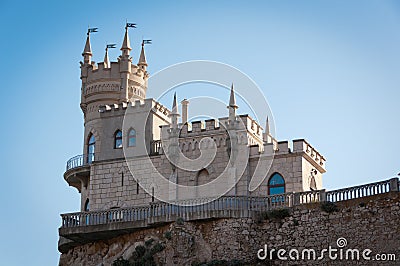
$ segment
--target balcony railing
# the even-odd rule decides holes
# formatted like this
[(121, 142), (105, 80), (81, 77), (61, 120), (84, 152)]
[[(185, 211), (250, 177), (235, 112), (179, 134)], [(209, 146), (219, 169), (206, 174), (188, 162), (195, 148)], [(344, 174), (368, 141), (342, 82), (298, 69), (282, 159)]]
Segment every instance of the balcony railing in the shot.
[(89, 154), (79, 155), (73, 157), (67, 161), (66, 167), (66, 171), (70, 170), (75, 168), (84, 166), (89, 165), (95, 160), (95, 154), (93, 153)]
[(253, 211), (267, 211), (278, 208), (290, 208), (304, 204), (328, 201), (334, 202), (359, 198), (392, 192), (398, 192), (400, 184), (398, 178), (393, 178), (384, 181), (336, 190), (326, 192), (325, 190), (312, 191), (274, 195), (262, 197), (238, 196), (224, 196), (213, 201), (206, 199), (195, 199), (172, 203), (156, 202), (158, 203), (151, 203), (147, 206), (141, 206), (129, 208), (123, 208), (100, 211), (82, 212), (62, 214), (62, 224), (61, 228), (68, 228), (84, 226), (107, 224), (119, 222), (136, 222), (140, 221), (146, 224), (153, 222), (172, 222), (178, 217), (190, 220), (214, 218), (243, 217), (251, 217)]
[(392, 191), (399, 191), (399, 185), (398, 178), (392, 178), (392, 179), (363, 185), (346, 188), (335, 190), (329, 191), (326, 193), (326, 197), (327, 201), (335, 202), (353, 199), (381, 194), (386, 193)]
[(210, 202), (210, 199), (195, 199), (173, 204), (161, 202), (155, 203), (151, 203), (147, 206), (142, 206), (130, 208), (123, 208), (100, 211), (71, 213), (69, 214), (62, 214), (62, 228), (67, 228), (83, 226), (107, 224), (118, 222), (128, 222), (147, 221), (150, 219), (156, 219), (159, 221), (169, 222), (174, 221), (177, 217), (181, 217), (190, 220), (190, 217), (204, 218), (215, 217), (251, 217), (251, 212), (258, 211), (266, 211), (278, 208), (289, 208), (301, 204), (317, 202), (321, 201), (324, 190), (320, 191), (313, 191), (297, 193), (289, 193), (264, 197), (230, 196), (225, 196)]
[(157, 141), (152, 141), (150, 147), (150, 155), (159, 155), (159, 152), (162, 145), (160, 144), (162, 144), (160, 140), (155, 140)]

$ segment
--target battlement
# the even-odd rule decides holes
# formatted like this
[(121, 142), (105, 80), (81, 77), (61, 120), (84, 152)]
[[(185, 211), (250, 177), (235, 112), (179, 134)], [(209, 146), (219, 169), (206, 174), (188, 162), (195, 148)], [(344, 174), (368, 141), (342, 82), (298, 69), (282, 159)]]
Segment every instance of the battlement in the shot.
[[(121, 72), (120, 62), (111, 62), (110, 67), (106, 67), (103, 61), (98, 63), (92, 62), (92, 64), (87, 66), (87, 81), (88, 83), (106, 79), (120, 79), (120, 70)], [(146, 72), (136, 65), (131, 63), (129, 72), (133, 75), (129, 78), (135, 80), (135, 79), (142, 80), (147, 79), (148, 76)]]
[[(91, 87), (96, 86), (103, 86), (104, 90), (100, 90), (96, 92), (110, 91), (102, 85), (104, 84), (113, 83), (119, 86), (114, 88), (111, 91), (119, 91), (121, 86), (120, 62), (111, 62), (110, 67), (105, 67), (104, 61), (96, 65), (93, 61), (93, 64), (87, 66), (87, 72), (84, 74), (86, 79), (85, 81), (83, 94), (86, 96), (90, 96), (90, 93), (92, 93)], [(148, 74), (146, 71), (144, 71), (139, 67), (137, 65), (131, 64), (130, 70), (129, 81), (129, 87), (136, 86), (138, 87), (146, 85)], [(145, 94), (142, 93), (141, 97), (145, 98)]]
[(171, 111), (166, 107), (160, 103), (151, 98), (143, 100), (136, 100), (132, 102), (127, 102), (129, 103), (123, 102), (118, 104), (104, 105), (100, 106), (98, 111), (103, 115), (107, 114), (116, 115), (125, 115), (126, 108), (130, 108), (129, 112), (148, 112), (152, 111), (159, 116), (165, 120), (169, 122), (169, 116)]
[(325, 168), (325, 164), (326, 160), (320, 153), (305, 140), (303, 139), (296, 139), (298, 140), (293, 140), (293, 152), (303, 152), (307, 155), (309, 155), (305, 157), (318, 168), (321, 168), (320, 172), (326, 172)]
[(304, 139), (297, 139), (292, 141), (293, 145), (291, 149), (289, 141), (276, 141), (276, 140), (271, 143), (266, 143), (263, 145), (263, 149), (256, 145), (250, 146), (250, 156), (254, 157), (262, 153), (268, 155), (268, 154), (272, 155), (279, 156), (298, 153), (302, 153), (304, 158), (312, 164), (316, 168), (322, 173), (326, 172), (325, 166), (326, 160), (323, 156)]
[[(180, 136), (182, 137), (189, 136), (193, 136), (202, 132), (209, 133), (220, 133), (226, 131), (225, 126), (228, 120), (227, 116), (221, 118), (215, 119), (201, 120), (189, 122), (179, 125), (180, 129)], [(246, 114), (247, 115), (242, 115), (238, 116), (242, 121), (247, 130), (252, 136), (262, 141), (263, 129), (256, 121)]]

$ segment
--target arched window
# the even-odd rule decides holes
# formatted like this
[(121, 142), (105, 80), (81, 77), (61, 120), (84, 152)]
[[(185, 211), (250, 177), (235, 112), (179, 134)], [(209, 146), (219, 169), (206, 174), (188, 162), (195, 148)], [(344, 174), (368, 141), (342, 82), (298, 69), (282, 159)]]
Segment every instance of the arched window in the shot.
[(128, 147), (132, 147), (136, 146), (136, 131), (134, 129), (130, 129), (128, 133)]
[(281, 194), (285, 193), (285, 181), (283, 177), (278, 173), (274, 173), (270, 178), (268, 182), (268, 194), (271, 195)]
[(205, 169), (200, 170), (197, 174), (196, 181), (195, 179), (195, 184), (196, 186), (205, 184), (209, 182), (210, 181), (209, 178), (209, 172)]
[(94, 161), (95, 151), (95, 141), (96, 143), (95, 137), (92, 133), (89, 138), (88, 144), (87, 155), (88, 156), (87, 159), (88, 163), (90, 163)]
[(89, 199), (87, 199), (84, 206), (84, 211), (86, 211), (86, 212), (90, 210), (90, 206)]
[(117, 130), (114, 135), (114, 147), (115, 149), (122, 148), (122, 132), (121, 130)]

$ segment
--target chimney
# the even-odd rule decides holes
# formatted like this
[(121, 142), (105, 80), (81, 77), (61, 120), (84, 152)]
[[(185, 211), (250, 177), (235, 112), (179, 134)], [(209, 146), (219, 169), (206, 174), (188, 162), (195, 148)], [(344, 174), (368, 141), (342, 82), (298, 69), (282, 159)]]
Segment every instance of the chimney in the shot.
[(186, 99), (185, 99), (181, 101), (182, 109), (182, 124), (184, 124), (188, 122), (188, 109), (189, 101)]

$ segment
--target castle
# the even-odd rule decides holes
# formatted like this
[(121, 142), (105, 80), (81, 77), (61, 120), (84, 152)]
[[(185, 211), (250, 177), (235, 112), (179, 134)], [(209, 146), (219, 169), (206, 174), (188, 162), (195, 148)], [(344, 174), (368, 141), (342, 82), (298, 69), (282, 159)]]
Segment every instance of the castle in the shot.
[[(352, 222), (355, 217), (362, 217), (363, 222), (376, 222), (374, 229), (383, 236), (373, 246), (378, 250), (393, 251), (385, 248), (387, 243), (398, 243), (398, 239), (385, 235), (387, 228), (398, 232), (397, 222), (399, 181), (395, 178), (370, 184), (325, 192), (322, 186), (322, 176), (325, 171), (325, 158), (304, 139), (293, 140), (292, 145), (287, 141), (279, 141), (270, 133), (268, 117), (264, 128), (249, 115), (238, 115), (234, 88), (232, 84), (227, 104), (228, 112), (227, 117), (202, 121), (191, 121), (189, 115), (189, 99), (181, 100), (181, 112), (175, 95), (170, 109), (153, 99), (146, 99), (149, 76), (143, 41), (137, 65), (133, 64), (127, 24), (118, 62), (110, 62), (107, 48), (103, 62), (93, 63), (89, 29), (81, 63), (81, 106), (84, 116), (84, 142), (82, 154), (68, 160), (64, 177), (66, 182), (77, 189), (81, 196), (80, 212), (61, 214), (62, 222), (59, 232), (60, 265), (108, 265), (120, 258), (130, 260), (137, 255), (139, 246), (152, 261), (156, 256), (160, 265), (183, 265), (215, 259), (238, 259), (251, 262), (260, 246), (271, 240), (276, 245), (296, 246), (315, 242), (315, 236), (320, 240), (319, 245), (333, 242), (340, 236), (347, 236), (348, 229), (359, 230), (360, 221)], [(292, 216), (284, 222), (272, 220), (264, 223), (258, 218), (263, 213), (280, 208), (292, 209)], [(332, 202), (349, 201), (340, 205), (341, 216), (321, 214), (316, 204), (328, 201)], [(364, 228), (365, 237), (358, 239), (358, 233), (349, 235), (353, 242), (361, 241), (363, 247), (369, 247), (370, 229)], [(385, 223), (373, 217), (376, 207), (389, 209)], [(334, 226), (340, 234), (329, 234)], [(342, 216), (347, 218), (342, 226)], [(230, 246), (223, 246), (229, 240)]]
[[(206, 137), (214, 139), (217, 149), (215, 159), (205, 168), (195, 171), (177, 169), (176, 182), (188, 186), (201, 185), (209, 182), (221, 174), (229, 161), (228, 138), (224, 125), (230, 120), (240, 119), (244, 125), (247, 143), (250, 148), (248, 169), (239, 179), (228, 195), (256, 195), (261, 196), (291, 192), (318, 190), (322, 188), (322, 175), (325, 171), (325, 158), (321, 155), (305, 140), (294, 140), (292, 149), (287, 141), (277, 141), (269, 132), (268, 119), (265, 129), (248, 115), (236, 115), (236, 105), (234, 91), (232, 86), (229, 104), (229, 117), (221, 118), (217, 121), (213, 120), (188, 122), (188, 107), (189, 103), (186, 99), (182, 101), (182, 121), (177, 125), (178, 116), (165, 106), (153, 99), (146, 98), (148, 76), (144, 42), (142, 45), (138, 63), (134, 65), (130, 53), (132, 49), (129, 40), (128, 27), (126, 27), (120, 55), (117, 62), (110, 62), (107, 49), (105, 54), (104, 61), (97, 64), (91, 60), (92, 54), (89, 31), (88, 33), (81, 63), (81, 101), (80, 106), (84, 115), (84, 136), (83, 155), (72, 158), (68, 163), (64, 177), (68, 184), (76, 188), (81, 195), (81, 211), (93, 211), (144, 205), (156, 200), (151, 191), (146, 192), (132, 175), (127, 167), (123, 148), (133, 154), (132, 160), (146, 156), (150, 156), (151, 161), (164, 176), (169, 177), (174, 169), (160, 150), (160, 140), (162, 128), (172, 128), (174, 122), (179, 128), (179, 148), (186, 158), (196, 158), (200, 155), (199, 142)], [(275, 155), (270, 169), (265, 169), (262, 184), (254, 191), (247, 191), (250, 173), (254, 172), (255, 162), (259, 159), (260, 150), (266, 150), (268, 145), (274, 150)], [(128, 109), (133, 123), (123, 131), (123, 118)], [(145, 179), (146, 172), (141, 171), (140, 176)], [(138, 141), (140, 137), (144, 137), (144, 142)], [(177, 107), (176, 98), (173, 104)], [(173, 111), (178, 114), (177, 108)]]
[[(67, 183), (77, 189), (81, 196), (80, 212), (97, 212), (147, 206), (166, 200), (178, 204), (184, 200), (196, 205), (209, 202), (201, 200), (207, 198), (216, 199), (221, 196), (248, 197), (260, 197), (307, 191), (319, 191), (322, 187), (322, 175), (325, 171), (325, 158), (305, 140), (301, 139), (294, 140), (291, 148), (288, 141), (278, 141), (270, 134), (268, 117), (264, 128), (248, 115), (238, 115), (234, 89), (232, 84), (228, 105), (228, 116), (217, 120), (189, 121), (189, 101), (185, 99), (181, 102), (181, 115), (178, 109), (178, 103), (175, 95), (171, 109), (152, 99), (146, 98), (149, 76), (146, 59), (144, 41), (137, 64), (133, 64), (127, 23), (121, 49), (121, 54), (116, 62), (110, 62), (107, 46), (103, 62), (96, 63), (92, 61), (92, 52), (90, 40), (90, 29), (88, 31), (81, 64), (81, 107), (84, 117), (84, 142), (82, 155), (75, 156), (68, 161), (64, 178)], [(195, 160), (206, 150), (202, 145), (214, 148), (214, 153), (209, 163), (200, 169), (185, 169), (171, 162), (179, 152), (184, 159)], [(166, 185), (154, 184), (154, 169), (170, 183)], [(79, 224), (92, 224), (94, 220), (77, 218), (63, 222)], [(257, 175), (260, 184), (254, 189), (250, 190), (249, 185), (253, 175)], [(214, 181), (224, 174), (227, 178), (209, 188), (203, 186)], [(231, 158), (239, 157), (247, 163), (241, 166), (242, 170)], [(214, 187), (223, 186), (223, 194), (215, 196)], [(181, 187), (188, 188), (197, 187), (185, 194)], [(238, 151), (234, 146), (235, 142), (241, 144), (242, 150)], [(167, 147), (163, 146), (163, 140), (172, 144)], [(171, 188), (171, 182), (180, 186)], [(96, 222), (103, 221), (107, 218), (101, 218)], [(124, 220), (119, 215), (117, 220)]]

